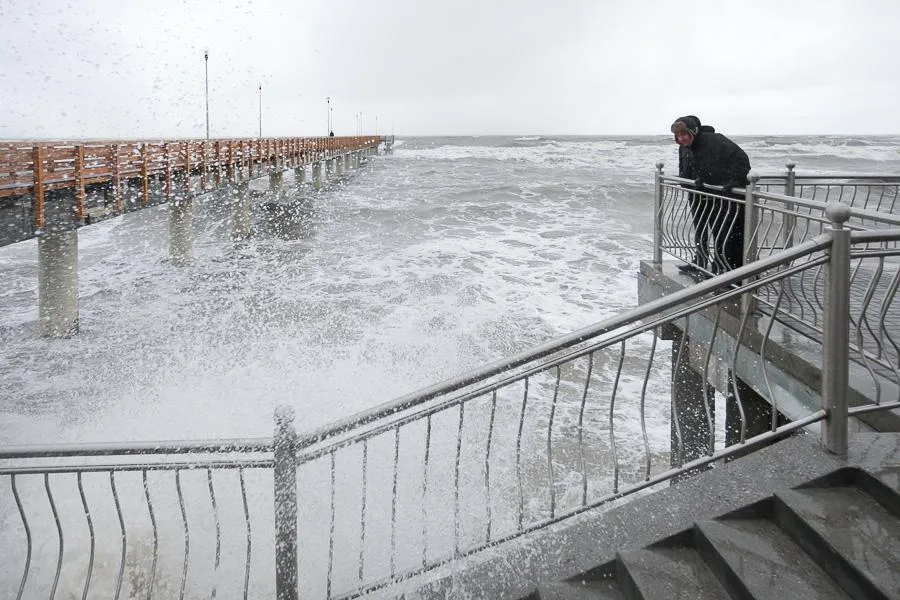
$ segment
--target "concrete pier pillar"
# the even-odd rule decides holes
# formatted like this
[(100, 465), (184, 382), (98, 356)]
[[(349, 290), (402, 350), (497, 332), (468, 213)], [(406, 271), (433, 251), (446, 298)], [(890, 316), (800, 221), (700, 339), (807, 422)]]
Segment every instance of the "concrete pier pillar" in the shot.
[(344, 171), (344, 163), (343, 156), (339, 156), (334, 159), (335, 165), (335, 170), (337, 175), (342, 175)]
[(281, 190), (283, 186), (283, 171), (276, 171), (272, 170), (269, 175), (269, 186), (270, 190), (277, 192)]
[[(690, 338), (686, 339), (682, 348), (682, 339), (683, 333), (679, 330), (673, 329), (672, 350), (672, 395), (671, 447), (670, 462), (673, 468), (707, 455), (713, 450), (715, 391), (713, 387), (704, 381), (703, 375), (694, 370), (690, 363)], [(708, 402), (709, 418), (704, 403), (704, 393)], [(709, 426), (712, 417), (713, 427)], [(679, 447), (679, 433), (681, 443)]]
[(193, 234), (192, 227), (193, 205), (193, 197), (189, 195), (183, 198), (173, 199), (169, 205), (169, 222), (170, 258), (177, 264), (185, 264), (192, 258), (193, 250)]
[[(742, 426), (746, 422), (746, 439), (765, 432), (771, 429), (772, 412), (773, 408), (767, 401), (740, 378), (729, 374), (729, 393), (726, 397), (725, 445), (728, 446), (740, 443)], [(777, 425), (782, 425), (787, 422), (780, 413), (777, 417)], [(739, 453), (735, 458), (748, 453)]]
[(352, 153), (349, 153), (344, 155), (344, 166), (345, 170), (349, 170), (353, 168), (352, 161)]
[(269, 174), (269, 189), (273, 197), (277, 200), (281, 198), (284, 190), (283, 181), (284, 171), (272, 170)]
[(321, 189), (323, 184), (323, 165), (322, 161), (317, 161), (319, 162), (314, 163), (312, 168), (313, 174), (313, 184), (316, 190)]
[(38, 333), (44, 337), (66, 337), (78, 332), (78, 231), (74, 229), (45, 233), (38, 238)]
[(76, 201), (74, 193), (68, 190), (46, 192), (44, 206), (44, 226), (38, 237), (38, 334), (44, 337), (65, 337), (78, 332), (78, 238), (75, 208)]
[(306, 180), (306, 170), (304, 166), (294, 168), (295, 180), (298, 186), (304, 184)]
[(232, 237), (235, 239), (243, 239), (249, 237), (251, 233), (252, 211), (249, 183), (248, 181), (240, 182), (234, 187), (232, 229)]

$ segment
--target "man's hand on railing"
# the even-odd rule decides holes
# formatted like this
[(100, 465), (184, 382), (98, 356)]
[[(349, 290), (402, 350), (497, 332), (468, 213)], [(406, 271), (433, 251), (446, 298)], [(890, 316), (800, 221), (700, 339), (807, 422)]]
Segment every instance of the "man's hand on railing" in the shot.
[(704, 181), (700, 178), (697, 178), (694, 182), (694, 187), (699, 190), (703, 189), (705, 185)]

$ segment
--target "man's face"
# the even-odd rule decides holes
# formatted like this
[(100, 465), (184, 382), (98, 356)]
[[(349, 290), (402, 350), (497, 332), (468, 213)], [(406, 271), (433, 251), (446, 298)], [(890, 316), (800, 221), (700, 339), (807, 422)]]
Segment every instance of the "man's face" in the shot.
[(683, 131), (676, 134), (676, 142), (681, 146), (690, 147), (694, 141), (694, 137), (691, 133), (687, 131)]

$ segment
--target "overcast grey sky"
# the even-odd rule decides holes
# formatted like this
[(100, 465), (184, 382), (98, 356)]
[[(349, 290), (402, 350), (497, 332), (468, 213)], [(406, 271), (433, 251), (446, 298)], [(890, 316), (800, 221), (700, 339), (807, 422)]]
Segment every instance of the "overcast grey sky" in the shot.
[(333, 98), (335, 133), (355, 135), (360, 112), (366, 132), (388, 133), (403, 135), (461, 134), (665, 134), (674, 117), (692, 112), (727, 134), (833, 133), (900, 134), (900, 0), (380, 0), (0, 0), (0, 22), (5, 40), (0, 47), (0, 138), (63, 137), (203, 137), (205, 130), (203, 49), (209, 50), (209, 101), (211, 137), (256, 136), (259, 128), (259, 82), (262, 86), (263, 135), (323, 135), (327, 125), (326, 95)]

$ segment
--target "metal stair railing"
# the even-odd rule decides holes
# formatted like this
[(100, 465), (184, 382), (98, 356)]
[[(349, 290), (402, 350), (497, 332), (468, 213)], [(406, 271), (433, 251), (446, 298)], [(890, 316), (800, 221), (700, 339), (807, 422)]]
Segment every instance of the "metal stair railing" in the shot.
[[(357, 596), (541, 528), (822, 419), (823, 410), (726, 449), (711, 446), (704, 458), (669, 467), (669, 441), (655, 438), (652, 421), (669, 412), (668, 389), (653, 378), (654, 372), (670, 370), (669, 357), (659, 352), (658, 331), (677, 320), (688, 332), (702, 311), (727, 312), (753, 287), (735, 287), (739, 280), (753, 276), (756, 288), (803, 271), (812, 252), (822, 260), (831, 238), (825, 234), (782, 253), (575, 332), (534, 349), (310, 433), (296, 434), (289, 412), (278, 412), (275, 438), (259, 440), (0, 448), (0, 506), (5, 517), (2, 554), (15, 580), (2, 582), (9, 598), (53, 594), (61, 585), (84, 593), (104, 586), (112, 597), (190, 597), (207, 589), (240, 597), (241, 590), (268, 590), (280, 598)], [(259, 548), (276, 547), (274, 570), (267, 558)], [(674, 348), (672, 361), (683, 360), (681, 348)], [(95, 564), (115, 565), (99, 574)], [(264, 576), (275, 570), (275, 582)]]
[[(348, 598), (358, 597), (655, 486), (824, 420), (823, 441), (832, 452), (845, 453), (848, 413), (897, 407), (890, 401), (847, 409), (847, 383), (850, 360), (850, 260), (883, 265), (896, 259), (900, 230), (851, 231), (852, 209), (833, 205), (825, 213), (831, 225), (819, 233), (743, 266), (503, 360), (308, 433), (295, 432), (290, 410), (278, 411), (274, 438), (259, 440), (0, 448), (0, 555), (5, 556), (7, 581), (0, 577), (4, 597), (52, 596), (62, 584), (83, 593), (105, 586), (109, 596), (159, 597), (249, 593), (287, 599), (302, 597)], [(773, 288), (775, 315), (793, 279), (815, 281), (823, 302), (823, 403), (781, 427), (773, 417), (769, 431), (751, 437), (744, 421), (736, 441), (727, 447), (717, 438), (711, 397), (702, 398), (708, 424), (700, 456), (690, 459), (677, 403), (679, 379), (670, 375), (688, 361), (697, 362), (685, 345), (660, 342), (662, 329), (675, 326), (688, 338), (701, 326), (712, 332), (707, 351), (698, 363), (708, 379), (714, 349), (733, 369), (740, 355), (751, 353), (768, 369), (780, 368), (769, 350), (776, 344), (769, 328), (750, 323), (747, 299)], [(880, 347), (896, 349), (887, 319), (899, 277), (895, 274), (879, 309)], [(809, 278), (808, 273), (826, 265), (823, 277)], [(673, 417), (674, 441), (669, 438), (669, 417)]]
[[(320, 545), (310, 544), (310, 551), (323, 559), (314, 567), (301, 563), (300, 580), (311, 586), (315, 597), (340, 598), (357, 597), (642, 490), (830, 417), (822, 438), (832, 452), (846, 452), (846, 386), (848, 357), (846, 303), (838, 300), (848, 287), (821, 284), (833, 293), (826, 296), (826, 377), (822, 391), (824, 405), (781, 427), (773, 416), (769, 431), (750, 438), (744, 421), (737, 444), (718, 449), (709, 397), (703, 399), (709, 420), (709, 442), (703, 457), (670, 465), (668, 455), (647, 424), (661, 405), (653, 401), (675, 390), (654, 389), (653, 373), (661, 367), (676, 371), (680, 362), (689, 360), (685, 346), (673, 347), (671, 363), (657, 356), (658, 331), (674, 323), (689, 337), (696, 321), (714, 321), (713, 338), (726, 315), (738, 320), (737, 340), (753, 335), (740, 299), (828, 263), (832, 281), (846, 276), (850, 242), (846, 208), (829, 209), (832, 225), (825, 233), (743, 267), (652, 302), (529, 351), (297, 438), (299, 504), (311, 503), (319, 508), (298, 523), (318, 522)], [(767, 364), (770, 329), (754, 345), (760, 361)], [(674, 456), (685, 455), (676, 406)], [(736, 362), (738, 353), (748, 352), (738, 344), (723, 352)], [(882, 232), (882, 240), (900, 241), (900, 229)], [(846, 251), (835, 255), (833, 239), (840, 239)], [(630, 437), (620, 432), (634, 424)], [(704, 369), (710, 369), (708, 352)]]

